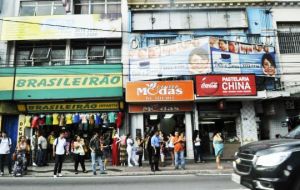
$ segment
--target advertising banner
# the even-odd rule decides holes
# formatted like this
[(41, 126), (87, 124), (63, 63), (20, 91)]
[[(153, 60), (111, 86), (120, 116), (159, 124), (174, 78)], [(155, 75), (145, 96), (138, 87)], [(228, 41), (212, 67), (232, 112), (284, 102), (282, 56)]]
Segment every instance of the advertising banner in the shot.
[(189, 80), (181, 81), (146, 81), (132, 82), (128, 82), (126, 88), (126, 101), (129, 102), (165, 102), (188, 101), (194, 101), (194, 92), (193, 81)]
[(17, 100), (29, 100), (60, 99), (83, 98), (123, 97), (123, 92), (122, 88), (123, 84), (122, 79), (122, 65), (91, 65), (63, 66), (41, 67), (20, 67), (16, 68), (15, 75), (11, 74), (9, 75), (0, 73), (0, 100), (8, 100), (12, 99)]
[(256, 96), (257, 94), (256, 88), (255, 75), (251, 74), (253, 75), (200, 75), (196, 76), (196, 95), (202, 97), (213, 96), (211, 97), (218, 96)]
[(113, 20), (109, 19), (102, 19), (100, 15), (94, 14), (89, 15), (64, 15), (42, 16), (34, 16), (12, 17), (5, 17), (3, 20), (2, 31), (1, 36), (1, 40), (8, 40), (6, 41), (15, 40), (36, 40), (43, 39), (41, 40), (52, 39), (66, 39), (89, 38), (121, 38), (121, 18)]
[(129, 66), (130, 81), (145, 80), (178, 76), (211, 73), (211, 66), (209, 44), (209, 38), (205, 37), (176, 43), (150, 47), (132, 50), (129, 53), (130, 68)]
[(257, 44), (249, 44), (231, 41), (228, 41), (212, 37), (204, 37), (181, 42), (136, 49), (130, 50), (129, 57), (129, 75), (130, 81), (145, 80), (155, 79), (188, 75), (209, 74), (249, 74), (249, 73), (264, 77), (279, 77), (280, 72), (278, 63), (275, 54), (275, 47)]
[(248, 44), (231, 41), (228, 41), (216, 38), (210, 37), (210, 46), (212, 61), (212, 67), (213, 73), (220, 74), (222, 73), (227, 74), (247, 74), (252, 73), (258, 76), (274, 77), (278, 76), (279, 72), (279, 67), (277, 64), (275, 53), (275, 48), (271, 46), (267, 46), (256, 44)]

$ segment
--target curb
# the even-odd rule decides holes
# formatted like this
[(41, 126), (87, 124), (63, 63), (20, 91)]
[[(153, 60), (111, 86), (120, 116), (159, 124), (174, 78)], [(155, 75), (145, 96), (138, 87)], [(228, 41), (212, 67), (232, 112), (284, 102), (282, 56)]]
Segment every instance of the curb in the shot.
[[(190, 170), (170, 171), (165, 171), (153, 172), (149, 171), (129, 172), (124, 172), (112, 173), (108, 172), (107, 174), (102, 175), (98, 173), (96, 176), (92, 175), (92, 172), (83, 175), (83, 174), (66, 173), (63, 172), (63, 177), (78, 177), (82, 178), (99, 177), (111, 177), (134, 176), (160, 176), (179, 175), (225, 175), (229, 175), (234, 172), (233, 171), (232, 169), (225, 169), (221, 170)], [(33, 177), (31, 178), (38, 177), (52, 177), (53, 175), (52, 173), (42, 174), (38, 175), (34, 174), (33, 175), (29, 173), (23, 177)]]

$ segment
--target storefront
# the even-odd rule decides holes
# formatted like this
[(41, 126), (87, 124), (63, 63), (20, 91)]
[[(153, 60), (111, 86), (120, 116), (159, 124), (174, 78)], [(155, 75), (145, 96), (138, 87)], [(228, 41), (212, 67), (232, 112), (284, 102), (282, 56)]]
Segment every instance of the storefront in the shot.
[(192, 122), (192, 116), (194, 96), (194, 92), (193, 81), (188, 80), (184, 81), (150, 81), (128, 82), (126, 88), (126, 102), (129, 103), (128, 108), (130, 116), (130, 131), (134, 139), (139, 136), (144, 137), (153, 130), (160, 130), (163, 134), (165, 138), (176, 131), (178, 131), (185, 134), (186, 139), (186, 157), (190, 159), (193, 158), (193, 152), (192, 133), (193, 129)]
[(206, 157), (213, 157), (214, 153), (212, 145), (212, 138), (214, 133), (218, 131), (222, 132), (225, 142), (224, 158), (228, 159), (233, 158), (234, 153), (240, 145), (257, 140), (257, 131), (258, 127), (256, 121), (255, 104), (255, 100), (260, 99), (260, 95), (257, 95), (255, 79), (255, 75), (236, 75), (238, 74), (231, 75), (227, 74), (225, 75), (200, 75), (196, 76), (196, 96), (195, 125), (195, 129), (199, 131), (202, 138), (202, 147)]
[(118, 64), (104, 65), (88, 65), (66, 66), (38, 67), (30, 68), (26, 67), (22, 68), (16, 68), (15, 76), (10, 76), (6, 78), (7, 83), (13, 87), (11, 92), (7, 91), (1, 93), (11, 94), (9, 98), (14, 97), (19, 111), (18, 128), (15, 132), (18, 137), (24, 135), (30, 138), (34, 131), (38, 130), (47, 136), (54, 130), (56, 137), (61, 130), (65, 130), (68, 138), (72, 139), (75, 134), (80, 134), (88, 140), (95, 130), (105, 133), (111, 137), (111, 133), (122, 127), (123, 113), (123, 109), (124, 105), (123, 101), (122, 74), (122, 65)]

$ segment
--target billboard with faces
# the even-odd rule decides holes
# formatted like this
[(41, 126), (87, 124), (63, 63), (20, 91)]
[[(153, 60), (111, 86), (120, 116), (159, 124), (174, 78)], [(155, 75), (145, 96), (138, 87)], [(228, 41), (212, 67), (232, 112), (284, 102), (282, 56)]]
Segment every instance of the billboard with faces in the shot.
[(129, 73), (130, 81), (155, 79), (188, 75), (211, 74), (254, 74), (259, 76), (276, 77), (279, 73), (279, 67), (276, 62), (275, 51), (274, 47), (255, 44), (249, 44), (231, 41), (228, 41), (212, 37), (203, 37), (171, 44), (159, 45), (150, 47), (134, 49), (130, 50), (129, 55)]
[(271, 46), (266, 46), (258, 44), (249, 44), (223, 40), (221, 39), (210, 37), (210, 49), (211, 53), (212, 69), (213, 73), (222, 74), (247, 74), (251, 73), (258, 76), (275, 77), (279, 75), (279, 68), (278, 64), (276, 60), (275, 52), (275, 48)]

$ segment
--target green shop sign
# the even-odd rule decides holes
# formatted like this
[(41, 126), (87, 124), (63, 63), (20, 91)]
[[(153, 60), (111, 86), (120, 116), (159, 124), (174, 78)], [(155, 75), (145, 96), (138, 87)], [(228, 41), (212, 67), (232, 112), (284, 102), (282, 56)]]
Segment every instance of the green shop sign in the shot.
[(16, 68), (15, 76), (13, 69), (7, 69), (7, 72), (0, 72), (0, 100), (29, 100), (52, 99), (90, 98), (115, 97), (122, 97), (122, 65), (81, 65), (79, 66), (64, 66), (42, 67), (32, 67)]

